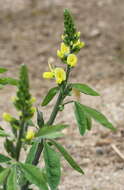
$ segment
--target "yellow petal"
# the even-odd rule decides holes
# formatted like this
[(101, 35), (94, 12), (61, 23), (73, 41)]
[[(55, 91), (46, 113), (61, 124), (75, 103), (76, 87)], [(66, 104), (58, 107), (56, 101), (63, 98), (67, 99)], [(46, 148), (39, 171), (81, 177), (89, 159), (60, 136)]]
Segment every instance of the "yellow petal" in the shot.
[(67, 58), (67, 64), (71, 66), (72, 67), (76, 66), (77, 62), (77, 60), (78, 60), (76, 55), (74, 54), (69, 54), (69, 56)]
[(64, 69), (60, 68), (56, 68), (54, 71), (55, 75), (56, 83), (60, 84), (64, 81), (66, 80), (66, 71), (65, 73)]
[(27, 132), (26, 136), (26, 140), (32, 140), (34, 137), (35, 136), (35, 132), (31, 129), (30, 128)]
[(43, 74), (43, 78), (50, 79), (54, 77), (53, 72), (44, 72)]
[(4, 112), (2, 116), (5, 121), (7, 122), (11, 122), (13, 119), (13, 117), (8, 113)]
[(64, 54), (69, 54), (70, 52), (70, 48), (68, 46), (63, 43), (61, 43), (61, 52)]
[(57, 50), (57, 56), (61, 58), (63, 58), (64, 54), (59, 50)]

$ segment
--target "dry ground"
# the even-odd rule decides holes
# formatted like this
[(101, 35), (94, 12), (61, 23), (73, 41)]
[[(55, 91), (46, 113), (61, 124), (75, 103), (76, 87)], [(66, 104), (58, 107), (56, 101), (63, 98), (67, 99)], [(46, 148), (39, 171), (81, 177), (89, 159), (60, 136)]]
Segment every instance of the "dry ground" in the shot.
[[(112, 148), (112, 144), (115, 144), (124, 155), (124, 145), (123, 141), (124, 137), (124, 82), (124, 34), (124, 0), (67, 0), (69, 1), (61, 0), (13, 0), (13, 2), (9, 0), (0, 0), (0, 66), (6, 66), (9, 70), (8, 76), (17, 76), (20, 64), (24, 63), (28, 65), (30, 71), (31, 85), (32, 92), (38, 99), (37, 105), (39, 104), (43, 95), (53, 83), (50, 81), (44, 81), (41, 77), (42, 72), (46, 70), (49, 56), (55, 58), (55, 64), (59, 61), (56, 57), (56, 51), (59, 46), (60, 40), (60, 36), (63, 31), (63, 8), (70, 8), (75, 17), (78, 28), (82, 33), (81, 37), (87, 44), (85, 49), (80, 52), (78, 66), (73, 72), (71, 78), (72, 81), (78, 81), (89, 84), (91, 86), (101, 93), (101, 97), (97, 98), (81, 95), (81, 102), (94, 107), (100, 110), (107, 115), (117, 128), (117, 132), (113, 133), (95, 123), (93, 125), (93, 130), (85, 135), (84, 137), (80, 137), (73, 118), (73, 112), (71, 112), (71, 106), (65, 109), (65, 111), (59, 115), (59, 120), (64, 121), (68, 120), (71, 126), (68, 130), (65, 131), (65, 138), (61, 140), (71, 153), (84, 169), (85, 173), (83, 177), (68, 167), (68, 165), (64, 162), (63, 176), (60, 190), (124, 190), (124, 161), (115, 152)], [(10, 108), (9, 98), (15, 94), (15, 89), (9, 87), (1, 91), (1, 109), (0, 113), (2, 114), (2, 110), (14, 113), (14, 110)], [(52, 106), (51, 104), (46, 112), (46, 117), (48, 117), (48, 113)]]

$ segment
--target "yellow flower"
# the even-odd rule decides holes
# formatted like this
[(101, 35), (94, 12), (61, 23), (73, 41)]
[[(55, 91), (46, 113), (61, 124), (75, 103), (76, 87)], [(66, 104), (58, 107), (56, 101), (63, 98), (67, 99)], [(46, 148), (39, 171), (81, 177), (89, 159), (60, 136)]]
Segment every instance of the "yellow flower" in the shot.
[(62, 82), (66, 80), (66, 71), (65, 73), (64, 69), (60, 68), (55, 68), (54, 72), (56, 81), (57, 84), (61, 84)]
[(43, 74), (43, 78), (50, 79), (54, 77), (53, 72), (44, 72)]
[(31, 105), (32, 104), (36, 102), (36, 98), (34, 97), (33, 96), (30, 100)]
[(72, 54), (70, 54), (67, 58), (67, 64), (71, 66), (72, 67), (76, 66), (77, 62), (77, 60), (78, 60), (76, 55)]
[(11, 102), (14, 103), (16, 101), (17, 97), (16, 96), (12, 96), (11, 98)]
[(79, 32), (78, 32), (76, 33), (79, 38), (81, 33)]
[(86, 45), (85, 44), (84, 42), (80, 42), (80, 40), (78, 40), (73, 46), (73, 47), (77, 47), (81, 49), (82, 48)]
[(63, 56), (69, 54), (70, 52), (70, 48), (62, 42), (61, 45), (61, 46), (60, 50), (57, 50), (57, 56), (61, 58), (65, 57)]
[(34, 107), (33, 106), (30, 110), (30, 111), (32, 115), (36, 112), (36, 108)]
[(64, 54), (68, 54), (70, 52), (70, 48), (62, 42), (61, 45), (61, 52)]
[(63, 58), (64, 54), (59, 50), (57, 50), (57, 56), (61, 58)]
[(63, 35), (61, 35), (61, 39), (64, 40), (65, 36)]
[(35, 132), (31, 129), (30, 128), (27, 132), (26, 136), (26, 140), (32, 140), (35, 136)]
[(8, 113), (4, 112), (2, 116), (5, 121), (7, 122), (11, 122), (13, 119), (13, 117)]

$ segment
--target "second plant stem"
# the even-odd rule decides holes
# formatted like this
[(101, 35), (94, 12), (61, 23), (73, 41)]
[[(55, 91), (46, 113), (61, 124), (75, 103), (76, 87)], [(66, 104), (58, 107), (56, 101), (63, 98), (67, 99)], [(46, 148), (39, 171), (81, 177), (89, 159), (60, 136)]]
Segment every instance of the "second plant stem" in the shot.
[[(53, 109), (49, 119), (47, 123), (47, 125), (51, 125), (53, 124), (58, 112), (59, 112), (59, 106), (62, 104), (65, 97), (66, 96), (63, 96), (61, 89), (57, 99), (56, 103)], [(42, 153), (43, 149), (43, 139), (39, 144), (39, 145), (36, 152), (34, 159), (32, 163), (33, 165), (37, 165), (39, 161), (41, 153)], [(66, 87), (69, 76), (70, 71), (70, 67), (67, 67), (66, 78), (65, 84), (62, 86), (63, 90), (64, 91)], [(21, 190), (28, 190), (29, 182), (26, 183), (26, 184), (21, 187)]]

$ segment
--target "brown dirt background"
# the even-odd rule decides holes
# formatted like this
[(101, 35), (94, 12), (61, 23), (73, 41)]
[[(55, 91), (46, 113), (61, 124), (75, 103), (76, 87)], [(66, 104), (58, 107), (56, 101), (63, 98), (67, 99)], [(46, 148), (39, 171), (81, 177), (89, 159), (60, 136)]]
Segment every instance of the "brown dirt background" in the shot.
[[(65, 111), (59, 114), (58, 120), (70, 123), (71, 127), (65, 131), (65, 137), (61, 141), (85, 171), (85, 175), (82, 176), (70, 168), (67, 163), (63, 161), (63, 174), (62, 181), (59, 188), (61, 190), (124, 190), (124, 160), (121, 159), (112, 148), (111, 144), (115, 144), (122, 154), (124, 154), (124, 100), (123, 96), (124, 92), (124, 34), (124, 0), (67, 0), (41, 0), (0, 0), (0, 66), (4, 66), (9, 69), (8, 76), (17, 76), (20, 64), (24, 63), (28, 65), (30, 71), (31, 85), (31, 92), (38, 98), (37, 105), (41, 102), (42, 96), (47, 92), (49, 87), (53, 86), (54, 82), (41, 79), (42, 72), (48, 69), (48, 58), (52, 57), (57, 65), (59, 61), (56, 56), (56, 51), (60, 43), (60, 37), (63, 32), (63, 12), (64, 8), (69, 8), (72, 12), (75, 18), (78, 29), (81, 33), (81, 38), (85, 41), (86, 46), (79, 54), (79, 61), (78, 65), (73, 72), (71, 76), (71, 80), (86, 83), (100, 92), (101, 97), (91, 97), (84, 95), (81, 96), (81, 102), (100, 110), (111, 120), (118, 130), (114, 133), (93, 122), (93, 129), (82, 137), (79, 134), (74, 120), (72, 106), (66, 107)], [(15, 88), (5, 87), (1, 92), (0, 114), (4, 111), (15, 113), (9, 101), (10, 97), (15, 94)], [(45, 111), (46, 118), (49, 116), (49, 112), (54, 102)], [(1, 123), (3, 123), (1, 116)]]

